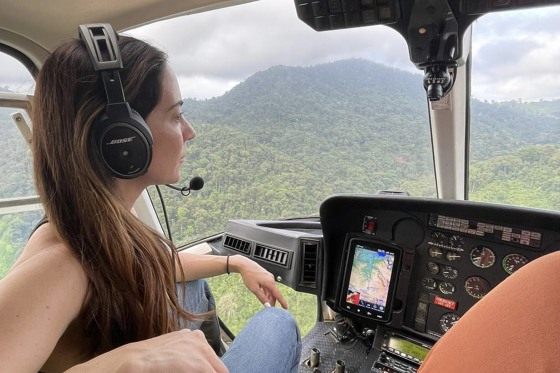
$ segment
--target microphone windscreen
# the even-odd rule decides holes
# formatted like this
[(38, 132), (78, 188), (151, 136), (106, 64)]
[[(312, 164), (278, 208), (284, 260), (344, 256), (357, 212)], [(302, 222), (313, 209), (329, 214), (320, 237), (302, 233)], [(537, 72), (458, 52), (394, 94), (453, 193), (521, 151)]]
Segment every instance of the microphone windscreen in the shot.
[(189, 189), (192, 190), (198, 190), (202, 189), (204, 185), (204, 181), (201, 177), (197, 176), (196, 176), (192, 178), (189, 183)]

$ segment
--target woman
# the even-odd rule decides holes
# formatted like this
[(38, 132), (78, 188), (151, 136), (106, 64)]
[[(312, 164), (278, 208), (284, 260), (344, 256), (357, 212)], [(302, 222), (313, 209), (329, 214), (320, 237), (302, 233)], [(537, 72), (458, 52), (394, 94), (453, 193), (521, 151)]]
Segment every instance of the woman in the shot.
[(185, 143), (195, 137), (195, 131), (181, 113), (181, 96), (175, 74), (167, 62), (165, 54), (144, 42), (128, 37), (120, 37), (119, 43), (123, 64), (120, 74), (126, 100), (145, 120), (153, 136), (152, 158), (146, 173), (131, 179), (114, 177), (105, 166), (91, 140), (93, 130), (105, 110), (106, 97), (100, 74), (94, 70), (90, 57), (81, 39), (68, 41), (55, 50), (47, 60), (38, 75), (33, 108), (33, 151), (36, 185), (48, 220), (32, 234), (21, 256), (0, 285), (0, 372), (120, 371), (205, 372), (297, 371), (301, 346), (295, 322), (285, 311), (271, 307), (259, 312), (237, 338), (222, 360), (215, 354), (200, 331), (180, 330), (180, 322), (198, 321), (206, 316), (183, 311), (175, 291), (175, 281), (189, 281), (231, 272), (239, 272), (245, 284), (262, 303), (287, 305), (276, 286), (272, 275), (256, 263), (242, 256), (225, 257), (196, 255), (183, 252), (173, 256), (172, 244), (138, 220), (131, 212), (134, 202), (148, 185), (176, 183), (180, 177), (180, 169), (186, 157)]

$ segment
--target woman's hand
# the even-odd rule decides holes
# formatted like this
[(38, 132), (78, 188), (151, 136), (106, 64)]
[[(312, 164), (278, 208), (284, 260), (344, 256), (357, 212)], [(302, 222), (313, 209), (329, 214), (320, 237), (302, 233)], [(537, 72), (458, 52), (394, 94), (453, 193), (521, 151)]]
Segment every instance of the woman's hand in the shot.
[(210, 373), (227, 373), (228, 369), (208, 344), (203, 333), (199, 330), (192, 331), (184, 329), (146, 340), (125, 345), (101, 355), (83, 364), (74, 367), (66, 372), (123, 372), (145, 373), (154, 372), (180, 372), (189, 373), (193, 372)]
[(265, 304), (267, 303), (274, 307), (277, 300), (285, 310), (289, 308), (279, 289), (277, 288), (275, 279), (273, 274), (269, 272), (257, 263), (250, 259), (240, 255), (234, 255), (229, 258), (229, 262), (234, 271), (240, 273), (244, 283), (248, 289), (254, 293), (261, 303)]

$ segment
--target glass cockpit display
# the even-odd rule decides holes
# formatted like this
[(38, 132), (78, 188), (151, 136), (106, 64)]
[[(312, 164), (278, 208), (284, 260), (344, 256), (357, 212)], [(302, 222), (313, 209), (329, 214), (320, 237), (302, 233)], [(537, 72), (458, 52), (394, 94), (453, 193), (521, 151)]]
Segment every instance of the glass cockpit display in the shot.
[(400, 259), (400, 252), (397, 248), (388, 246), (374, 241), (355, 239), (350, 239), (348, 248), (339, 304), (342, 309), (354, 314), (380, 321), (389, 321)]

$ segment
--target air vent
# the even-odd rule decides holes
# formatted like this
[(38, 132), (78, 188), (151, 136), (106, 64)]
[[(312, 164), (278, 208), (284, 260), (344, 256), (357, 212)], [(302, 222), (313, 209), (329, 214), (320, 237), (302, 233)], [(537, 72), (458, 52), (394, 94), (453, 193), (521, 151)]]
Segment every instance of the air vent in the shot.
[(263, 245), (257, 244), (255, 250), (254, 257), (257, 258), (287, 267), (289, 262), (289, 252), (269, 247)]
[(225, 238), (223, 246), (230, 249), (249, 255), (251, 250), (251, 242), (240, 239), (232, 236), (226, 235)]
[(301, 252), (302, 268), (300, 281), (300, 285), (308, 287), (317, 288), (317, 277), (318, 273), (319, 257), (319, 243), (315, 241), (301, 241)]

